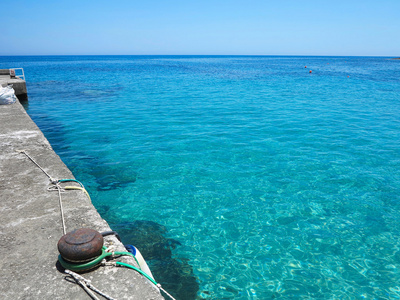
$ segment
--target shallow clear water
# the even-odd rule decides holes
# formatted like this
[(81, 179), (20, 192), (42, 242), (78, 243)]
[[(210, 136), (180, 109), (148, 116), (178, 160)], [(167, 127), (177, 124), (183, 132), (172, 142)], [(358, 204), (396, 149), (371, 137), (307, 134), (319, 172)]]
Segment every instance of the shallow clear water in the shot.
[(27, 76), (29, 100), (27, 111), (77, 178), (85, 184), (97, 209), (114, 229), (140, 219), (166, 226), (165, 238), (172, 244), (172, 256), (187, 263), (185, 273), (195, 277), (199, 285), (197, 297), (207, 299), (400, 299), (400, 118), (400, 61), (382, 58), (332, 57), (206, 57), (71, 56), (67, 57), (0, 57), (0, 68), (23, 67)]

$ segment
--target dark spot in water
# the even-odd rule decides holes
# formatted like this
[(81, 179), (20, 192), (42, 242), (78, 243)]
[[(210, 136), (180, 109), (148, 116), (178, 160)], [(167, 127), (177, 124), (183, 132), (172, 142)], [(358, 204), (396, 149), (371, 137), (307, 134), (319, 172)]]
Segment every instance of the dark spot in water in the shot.
[(378, 235), (382, 233), (382, 232), (386, 232), (390, 230), (386, 227), (386, 223), (382, 215), (382, 214), (377, 213), (373, 214), (374, 213), (368, 213), (365, 219), (365, 224), (366, 230), (368, 233), (368, 235)]
[(107, 215), (107, 212), (108, 214), (111, 208), (109, 205), (99, 205), (97, 206), (96, 207), (96, 208), (99, 214), (104, 218), (105, 215)]
[(121, 178), (114, 175), (105, 175), (105, 176), (98, 178), (95, 179), (98, 184), (97, 190), (102, 191), (107, 190), (111, 190), (119, 188), (124, 187), (136, 181), (136, 177), (126, 178), (125, 177), (122, 181)]
[(122, 168), (118, 165), (107, 166), (106, 164), (92, 166), (90, 170), (90, 174), (94, 176), (97, 184), (97, 190), (104, 191), (116, 189), (125, 187), (135, 182), (137, 178), (137, 173), (131, 170), (127, 170)]
[(192, 268), (187, 259), (175, 256), (172, 251), (182, 244), (178, 241), (166, 237), (167, 231), (166, 227), (151, 221), (143, 221), (141, 220), (127, 223), (112, 225), (113, 230), (118, 232), (124, 244), (131, 244), (138, 248), (148, 264), (156, 280), (172, 295), (177, 299), (185, 300), (196, 299), (199, 289), (199, 285), (195, 276)]
[(295, 217), (279, 217), (277, 220), (278, 224), (283, 225), (287, 225), (297, 220), (296, 219)]
[(151, 260), (149, 265), (155, 277), (162, 285), (167, 291), (177, 299), (185, 300), (196, 299), (196, 296), (199, 289), (199, 285), (194, 276), (192, 267), (186, 260), (174, 258), (170, 258), (162, 260)]

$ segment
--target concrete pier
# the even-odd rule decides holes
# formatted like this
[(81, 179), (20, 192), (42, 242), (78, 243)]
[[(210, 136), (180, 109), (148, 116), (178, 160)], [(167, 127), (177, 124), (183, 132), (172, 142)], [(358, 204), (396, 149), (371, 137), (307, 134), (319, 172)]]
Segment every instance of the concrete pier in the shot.
[[(57, 243), (63, 234), (58, 191), (47, 191), (51, 184), (46, 174), (22, 153), (16, 150), (25, 150), (52, 177), (58, 179), (71, 179), (73, 175), (56, 154), (40, 130), (27, 114), (19, 101), (10, 105), (0, 105), (0, 272), (0, 294), (2, 299), (92, 299), (72, 278), (63, 273), (57, 261), (58, 256)], [(81, 275), (90, 280), (94, 286), (115, 299), (164, 299), (156, 288), (145, 278), (133, 270), (119, 267), (103, 266)], [(86, 195), (81, 190), (70, 190), (61, 194), (67, 232), (80, 228), (91, 228), (101, 232), (110, 230), (109, 226), (100, 216)], [(113, 244), (117, 247), (117, 251), (125, 251), (123, 245), (113, 236), (109, 236), (105, 238), (106, 246)], [(135, 261), (130, 257), (117, 259), (137, 266)], [(96, 294), (99, 299), (103, 298)]]
[(25, 80), (22, 79), (17, 76), (16, 76), (9, 70), (13, 70), (11, 69), (0, 69), (0, 85), (4, 87), (11, 84), (15, 92), (15, 94), (19, 100), (27, 100), (27, 91), (26, 84)]

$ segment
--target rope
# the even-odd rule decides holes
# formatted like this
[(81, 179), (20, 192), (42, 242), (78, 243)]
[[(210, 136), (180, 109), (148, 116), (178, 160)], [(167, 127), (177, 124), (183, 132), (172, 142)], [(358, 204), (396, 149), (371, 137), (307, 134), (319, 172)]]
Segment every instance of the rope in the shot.
[(96, 267), (107, 257), (111, 257), (113, 258), (116, 256), (130, 256), (134, 258), (138, 265), (141, 272), (141, 268), (140, 265), (138, 261), (134, 255), (128, 252), (110, 252), (104, 245), (102, 248), (102, 254), (94, 259), (90, 261), (78, 264), (76, 263), (65, 261), (61, 255), (60, 254), (58, 259), (61, 265), (66, 269), (72, 270), (75, 271), (83, 271), (95, 268)]
[(17, 152), (25, 154), (39, 169), (43, 171), (50, 180), (52, 184), (53, 183), (57, 182), (57, 180), (53, 179), (37, 162), (30, 156), (29, 155), (25, 150), (16, 150)]
[(86, 189), (82, 187), (72, 186), (67, 186), (63, 188), (66, 190), (80, 190), (84, 192), (88, 198), (90, 200), (91, 200), (90, 196), (86, 190)]
[(176, 300), (174, 297), (169, 294), (166, 290), (162, 288), (161, 283), (160, 285), (158, 282), (157, 287), (161, 290), (168, 296), (173, 300)]
[(118, 262), (112, 262), (111, 265), (122, 266), (132, 269), (136, 271), (145, 277), (153, 283), (158, 289), (162, 291), (173, 300), (177, 300), (165, 290), (162, 288), (161, 284), (158, 283), (144, 272), (133, 266), (122, 262), (116, 261)]
[(82, 188), (84, 188), (83, 184), (79, 181), (75, 179), (61, 179), (57, 181), (62, 182), (75, 182), (79, 184)]
[(55, 186), (57, 187), (59, 198), (59, 202), (61, 217), (63, 230), (63, 234), (66, 235), (66, 229), (64, 215), (62, 202), (61, 193), (61, 189), (62, 189), (59, 183), (56, 183)]
[[(51, 177), (35, 160), (24, 150), (17, 150), (17, 152), (25, 154), (38, 168), (44, 172), (54, 186), (52, 187), (53, 189), (56, 188), (58, 192), (59, 197), (59, 201), (60, 211), (62, 223), (63, 232), (64, 236), (66, 234), (66, 230), (64, 216), (63, 208), (62, 204), (61, 193), (62, 188), (57, 180)], [(47, 189), (50, 191), (51, 189), (52, 188)]]
[[(65, 221), (62, 202), (61, 193), (62, 191), (67, 190), (81, 190), (86, 194), (90, 201), (91, 199), (88, 193), (84, 187), (82, 183), (75, 179), (65, 179), (59, 180), (55, 179), (48, 174), (28, 153), (24, 150), (15, 150), (19, 153), (22, 153), (26, 155), (39, 169), (43, 171), (44, 174), (48, 177), (50, 181), (53, 185), (46, 190), (51, 191), (58, 190), (59, 200), (60, 212), (61, 216), (63, 232), (64, 236), (66, 234), (66, 230)], [(60, 184), (62, 182), (76, 182), (81, 186), (79, 187), (71, 186), (67, 186), (63, 189)]]
[[(114, 258), (114, 255), (127, 255), (132, 256), (136, 259), (131, 253), (125, 252), (106, 252), (112, 249), (107, 249), (103, 245), (102, 254), (91, 262), (84, 263), (82, 264), (70, 263), (64, 260), (60, 254), (58, 260), (66, 270), (66, 272), (74, 272), (70, 270), (79, 271), (85, 271), (95, 267), (100, 264), (104, 266), (113, 266), (115, 267), (120, 266), (129, 268), (134, 270), (149, 280), (156, 287), (161, 291), (165, 293), (170, 299), (175, 300), (175, 298), (169, 294), (166, 290), (162, 288), (161, 284), (157, 283), (153, 278), (140, 269), (140, 264), (138, 268), (129, 264), (123, 262), (117, 261), (105, 261), (109, 257)], [(85, 288), (79, 281), (83, 288)]]
[[(65, 261), (60, 254), (59, 259), (61, 264), (65, 269), (65, 273), (69, 274), (94, 300), (100, 300), (91, 290), (109, 300), (115, 300), (115, 299), (102, 292), (91, 284), (91, 280), (89, 280), (66, 268), (72, 268), (78, 271), (86, 270), (95, 266), (101, 262), (103, 265), (124, 266), (133, 269), (148, 279), (161, 291), (162, 291), (173, 300), (175, 300), (175, 298), (162, 288), (161, 284), (158, 283), (152, 278), (140, 269), (140, 264), (134, 255), (128, 252), (107, 252), (112, 249), (106, 249), (103, 245), (102, 253), (99, 257), (92, 261), (84, 264), (71, 264)], [(62, 224), (64, 236), (66, 231), (64, 215), (62, 203), (61, 192), (67, 190), (82, 190), (90, 200), (90, 197), (82, 183), (74, 179), (68, 179), (58, 180), (53, 178), (24, 150), (16, 150), (17, 152), (25, 154), (49, 179), (53, 186), (47, 188), (48, 191), (58, 190), (59, 202)], [(115, 255), (123, 255), (132, 256), (136, 261), (139, 267), (139, 269), (131, 265), (121, 262), (105, 262), (105, 257), (111, 256), (113, 259)], [(62, 182), (70, 182), (70, 181), (79, 183), (80, 187), (72, 186), (67, 186), (64, 188), (59, 184)]]
[(92, 290), (98, 294), (109, 300), (115, 300), (117, 299), (113, 298), (101, 291), (91, 284), (91, 281), (86, 279), (80, 275), (74, 272), (69, 270), (65, 270), (65, 273), (69, 274), (72, 278), (73, 277), (76, 282), (83, 287), (86, 292), (94, 299), (97, 300), (99, 300), (95, 294), (93, 294), (91, 290)]

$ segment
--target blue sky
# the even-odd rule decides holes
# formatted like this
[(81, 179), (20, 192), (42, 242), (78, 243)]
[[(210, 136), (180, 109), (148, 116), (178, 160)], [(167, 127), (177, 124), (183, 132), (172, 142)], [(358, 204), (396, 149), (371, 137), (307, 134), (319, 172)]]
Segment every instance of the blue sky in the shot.
[(28, 0), (22, 1), (15, 0), (2, 3), (0, 42), (0, 55), (130, 55), (322, 55), (400, 56), (400, 0), (273, 0), (235, 0), (227, 1), (217, 0), (187, 1), (177, 0), (131, 0), (101, 1)]

